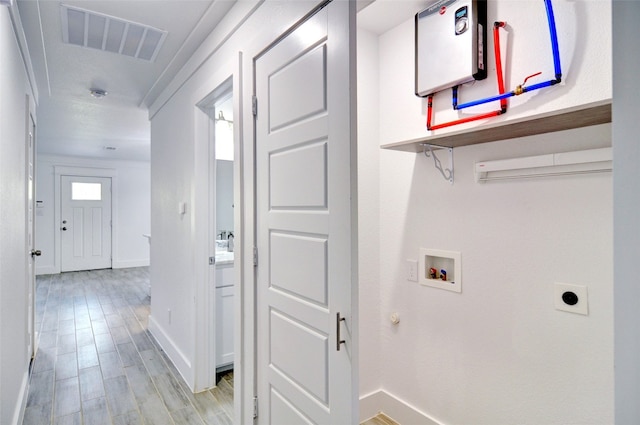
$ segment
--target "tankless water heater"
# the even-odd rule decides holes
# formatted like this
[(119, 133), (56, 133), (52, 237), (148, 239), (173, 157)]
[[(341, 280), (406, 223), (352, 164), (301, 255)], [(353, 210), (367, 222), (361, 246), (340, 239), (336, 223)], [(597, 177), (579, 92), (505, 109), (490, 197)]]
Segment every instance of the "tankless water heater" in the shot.
[(485, 49), (487, 13), (486, 0), (433, 0), (427, 8), (416, 14), (415, 21), (415, 94), (424, 97), (442, 90), (471, 81), (486, 78), (486, 54)]

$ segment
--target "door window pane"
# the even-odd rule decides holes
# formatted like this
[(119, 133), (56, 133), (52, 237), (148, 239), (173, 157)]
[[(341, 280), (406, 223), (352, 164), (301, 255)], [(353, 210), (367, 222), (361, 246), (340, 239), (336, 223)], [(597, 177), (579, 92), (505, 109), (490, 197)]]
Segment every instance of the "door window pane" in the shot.
[(92, 200), (101, 201), (101, 195), (102, 183), (94, 183), (72, 182), (72, 200), (77, 201), (88, 200)]

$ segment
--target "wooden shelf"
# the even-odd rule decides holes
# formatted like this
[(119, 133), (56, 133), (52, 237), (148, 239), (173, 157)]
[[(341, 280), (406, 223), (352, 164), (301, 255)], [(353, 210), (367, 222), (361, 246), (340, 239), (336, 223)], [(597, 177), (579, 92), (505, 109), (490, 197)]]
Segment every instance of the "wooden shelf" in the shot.
[(423, 152), (423, 144), (453, 148), (514, 138), (572, 129), (607, 123), (611, 122), (611, 100), (605, 100), (570, 108), (518, 119), (486, 125), (480, 127), (441, 134), (415, 139), (382, 145), (380, 148), (417, 153)]

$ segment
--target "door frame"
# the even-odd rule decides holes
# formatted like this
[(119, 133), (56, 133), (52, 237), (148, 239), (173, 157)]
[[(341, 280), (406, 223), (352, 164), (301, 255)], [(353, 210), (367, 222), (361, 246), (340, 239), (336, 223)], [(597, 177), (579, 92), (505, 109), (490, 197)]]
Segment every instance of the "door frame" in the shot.
[(112, 222), (111, 231), (111, 245), (112, 267), (114, 246), (118, 245), (117, 235), (118, 221), (116, 212), (118, 211), (117, 169), (107, 168), (58, 166), (57, 164), (54, 168), (54, 265), (55, 273), (61, 273), (61, 264), (62, 244), (60, 231), (60, 225), (62, 218), (62, 214), (61, 209), (62, 205), (61, 198), (61, 176), (91, 177), (100, 177), (111, 178), (111, 218)]
[(215, 265), (209, 265), (209, 257), (215, 256), (215, 240), (216, 234), (215, 217), (215, 117), (211, 113), (215, 108), (215, 104), (232, 93), (234, 116), (233, 136), (234, 140), (234, 226), (235, 230), (234, 267), (234, 317), (235, 321), (234, 338), (234, 408), (239, 406), (242, 385), (238, 377), (242, 375), (241, 335), (243, 334), (238, 317), (241, 306), (239, 302), (243, 290), (242, 275), (244, 252), (244, 245), (239, 242), (243, 233), (243, 210), (241, 198), (243, 191), (241, 176), (243, 168), (241, 140), (242, 134), (242, 87), (240, 82), (242, 71), (242, 53), (239, 51), (237, 58), (219, 66), (207, 83), (201, 87), (198, 93), (203, 93), (194, 99), (194, 166), (195, 188), (193, 200), (194, 228), (201, 229), (194, 237), (195, 301), (194, 317), (195, 331), (193, 377), (193, 391), (198, 392), (215, 386), (216, 368), (215, 325), (216, 305)]
[[(28, 215), (26, 218), (26, 237), (31, 240), (27, 240), (27, 248), (30, 244), (32, 250), (37, 250), (36, 245), (36, 195), (37, 167), (36, 138), (37, 124), (35, 111), (35, 107), (32, 108), (32, 98), (27, 94), (26, 99), (27, 108), (26, 119), (27, 124), (26, 131), (26, 139), (30, 146), (26, 146), (25, 164), (26, 170), (26, 211)], [(29, 305), (27, 307), (28, 316), (27, 329), (29, 341), (28, 354), (30, 357), (30, 363), (34, 360), (37, 350), (38, 337), (39, 331), (36, 327), (36, 258), (31, 252), (28, 252), (27, 263), (28, 294), (30, 297), (27, 301)], [(31, 174), (32, 181), (29, 183), (29, 174)]]

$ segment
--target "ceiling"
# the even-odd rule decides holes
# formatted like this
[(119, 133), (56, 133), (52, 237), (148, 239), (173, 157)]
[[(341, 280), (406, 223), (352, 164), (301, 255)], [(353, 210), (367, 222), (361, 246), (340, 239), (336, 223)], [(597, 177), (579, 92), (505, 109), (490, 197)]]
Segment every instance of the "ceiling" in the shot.
[[(149, 161), (150, 156), (150, 129), (148, 109), (204, 40), (233, 6), (237, 0), (86, 0), (82, 1), (34, 0), (18, 0), (17, 3), (34, 69), (39, 95), (37, 115), (37, 153), (93, 158)], [(133, 26), (149, 27), (167, 33), (153, 61), (146, 60), (108, 51), (71, 44), (64, 41), (67, 21), (66, 8), (95, 14), (101, 17), (127, 21)], [(358, 25), (375, 33), (380, 34), (409, 19), (425, 5), (425, 0), (359, 0)], [(101, 89), (108, 93), (101, 99), (90, 96), (90, 89)], [(93, 18), (86, 20), (86, 28), (96, 30), (91, 23)], [(225, 113), (225, 117), (231, 117), (231, 111)]]
[[(234, 4), (236, 0), (92, 0), (86, 1), (18, 0), (17, 4), (25, 33), (39, 92), (39, 103), (37, 113), (37, 148), (39, 153), (111, 159), (149, 160), (150, 132), (148, 108)], [(117, 53), (65, 43), (63, 39), (63, 5), (68, 6), (154, 28), (167, 33), (154, 61), (136, 58)], [(100, 100), (89, 95), (92, 87), (104, 90), (109, 94)]]
[(357, 17), (357, 23), (359, 27), (378, 35), (382, 34), (402, 23), (414, 18), (415, 14), (425, 8), (430, 1), (428, 0), (376, 0), (372, 1), (367, 1), (363, 3)]

